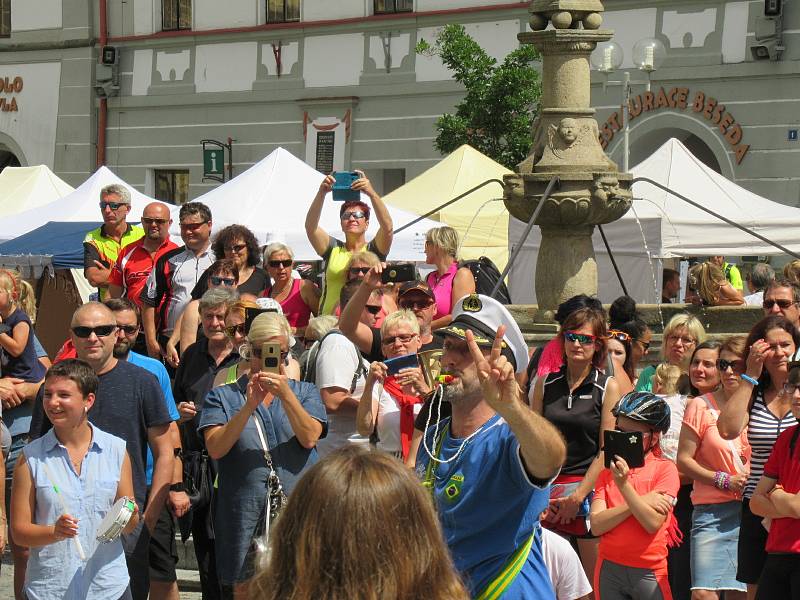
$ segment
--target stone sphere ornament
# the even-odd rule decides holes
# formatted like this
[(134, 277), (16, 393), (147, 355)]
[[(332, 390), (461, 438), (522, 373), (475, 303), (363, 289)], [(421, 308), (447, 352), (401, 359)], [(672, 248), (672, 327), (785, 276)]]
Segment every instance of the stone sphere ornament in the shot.
[(529, 22), (530, 27), (534, 31), (539, 31), (543, 30), (547, 27), (548, 21), (546, 17), (540, 14), (531, 14)]
[(572, 24), (572, 14), (567, 11), (555, 12), (551, 17), (551, 21), (556, 29), (569, 29)]
[(599, 29), (602, 23), (602, 16), (598, 13), (594, 12), (588, 14), (584, 17), (582, 21), (584, 29), (593, 30)]

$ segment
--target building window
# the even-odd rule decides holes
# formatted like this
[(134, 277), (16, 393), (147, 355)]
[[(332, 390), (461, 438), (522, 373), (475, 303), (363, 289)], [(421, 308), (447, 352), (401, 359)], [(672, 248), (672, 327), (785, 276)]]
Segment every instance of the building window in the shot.
[(267, 0), (267, 23), (295, 22), (300, 20), (300, 0)]
[(167, 31), (190, 29), (192, 20), (191, 7), (192, 0), (162, 0), (162, 30)]
[(11, 33), (11, 0), (0, 0), (0, 37), (10, 37)]
[(374, 14), (384, 14), (404, 12), (413, 12), (413, 0), (374, 0)]
[(182, 205), (188, 201), (189, 189), (189, 170), (155, 170), (154, 197), (159, 200), (173, 204)]

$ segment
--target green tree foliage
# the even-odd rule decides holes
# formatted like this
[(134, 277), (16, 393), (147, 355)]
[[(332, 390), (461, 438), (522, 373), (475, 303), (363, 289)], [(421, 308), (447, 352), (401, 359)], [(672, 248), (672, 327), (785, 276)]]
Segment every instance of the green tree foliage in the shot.
[(465, 97), (456, 107), (455, 114), (445, 114), (437, 120), (437, 136), (433, 146), (443, 154), (447, 154), (466, 143), (508, 168), (512, 169), (527, 156), (531, 142), (531, 124), (536, 115), (541, 89), (539, 73), (531, 64), (540, 58), (537, 52), (531, 45), (524, 45), (510, 53), (500, 64), (492, 57), (467, 33), (462, 25), (450, 24), (439, 30), (433, 44), (421, 39), (416, 48), (417, 53), (428, 56), (439, 56), (445, 66), (451, 70), (456, 81), (462, 84), (466, 91)]

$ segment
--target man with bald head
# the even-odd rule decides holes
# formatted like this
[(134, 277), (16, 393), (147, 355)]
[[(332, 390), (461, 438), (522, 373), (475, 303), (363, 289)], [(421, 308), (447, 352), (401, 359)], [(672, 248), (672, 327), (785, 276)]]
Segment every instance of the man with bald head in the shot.
[[(155, 376), (142, 368), (114, 357), (114, 348), (117, 341), (117, 328), (115, 314), (107, 307), (97, 302), (89, 302), (76, 309), (71, 322), (71, 336), (78, 358), (87, 362), (98, 376), (99, 382), (94, 405), (87, 411), (90, 423), (126, 441), (132, 468), (135, 499), (144, 518), (132, 535), (122, 537), (129, 572), (133, 600), (146, 600), (149, 589), (149, 540), (167, 496), (172, 478), (173, 445), (167, 431), (172, 420), (166, 409), (162, 391)], [(51, 426), (42, 409), (42, 397), (40, 393), (35, 409), (31, 431), (32, 439), (43, 435)], [(154, 458), (151, 492), (148, 499), (145, 472), (146, 448), (149, 444)]]

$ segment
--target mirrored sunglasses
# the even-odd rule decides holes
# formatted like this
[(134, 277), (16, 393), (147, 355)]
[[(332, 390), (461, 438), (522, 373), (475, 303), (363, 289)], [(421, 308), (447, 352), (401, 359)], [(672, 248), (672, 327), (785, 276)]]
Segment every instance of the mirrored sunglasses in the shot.
[(357, 210), (359, 211), (348, 211), (341, 214), (341, 220), (345, 221), (351, 218), (356, 219), (361, 219), (366, 217), (366, 213), (363, 211)]
[(99, 207), (103, 210), (108, 207), (113, 211), (117, 210), (122, 206), (126, 206), (128, 203), (120, 202), (115, 202), (99, 201)]
[(567, 342), (572, 343), (577, 342), (583, 345), (590, 345), (594, 343), (596, 339), (595, 335), (588, 334), (584, 334), (576, 332), (569, 331), (564, 333), (564, 337)]
[(232, 278), (223, 277), (217, 276), (210, 276), (209, 280), (213, 286), (226, 286), (231, 287), (236, 285), (236, 279)]
[(623, 343), (629, 343), (632, 338), (628, 333), (618, 330), (612, 330), (614, 329), (608, 331), (608, 339), (615, 339)]
[(80, 326), (75, 326), (71, 329), (75, 336), (79, 338), (89, 338), (93, 332), (98, 338), (103, 337), (107, 337), (117, 330), (117, 325), (101, 325), (96, 327)]

